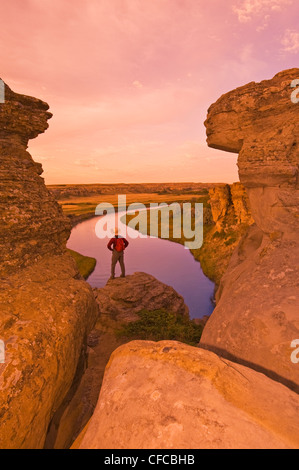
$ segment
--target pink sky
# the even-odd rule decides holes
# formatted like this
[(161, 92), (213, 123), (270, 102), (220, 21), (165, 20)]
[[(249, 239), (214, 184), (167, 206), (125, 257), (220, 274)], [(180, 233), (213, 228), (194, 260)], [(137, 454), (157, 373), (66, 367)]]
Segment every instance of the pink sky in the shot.
[(29, 144), (29, 150), (35, 160), (43, 164), (45, 181), (49, 184), (60, 183), (160, 182), (173, 181), (232, 182), (238, 180), (237, 156), (207, 148), (204, 124), (207, 108), (222, 94), (246, 83), (270, 78), (281, 70), (298, 66), (299, 40), (299, 0), (7, 0), (2, 0), (0, 26), (0, 76), (14, 91), (38, 97), (49, 103), (53, 118), (49, 121), (50, 129)]

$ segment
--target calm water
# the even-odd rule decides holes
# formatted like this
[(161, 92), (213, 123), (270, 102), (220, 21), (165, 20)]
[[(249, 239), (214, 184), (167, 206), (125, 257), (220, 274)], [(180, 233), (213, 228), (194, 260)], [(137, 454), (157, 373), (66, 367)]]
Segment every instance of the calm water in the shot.
[[(189, 308), (190, 318), (200, 318), (213, 312), (212, 298), (214, 289), (214, 285), (203, 273), (199, 262), (195, 261), (189, 250), (180, 244), (157, 238), (146, 237), (142, 238), (131, 238), (136, 236), (136, 231), (121, 224), (127, 231), (126, 239), (130, 242), (125, 254), (126, 275), (139, 271), (149, 273), (164, 283), (173, 287), (177, 292), (183, 296), (186, 304)], [(75, 226), (72, 230), (67, 247), (87, 256), (96, 258), (97, 262), (95, 269), (86, 281), (93, 287), (104, 287), (110, 275), (111, 253), (107, 248), (108, 239), (99, 239), (95, 233), (95, 226), (100, 217), (94, 217)], [(116, 276), (120, 276), (120, 265), (116, 264)]]

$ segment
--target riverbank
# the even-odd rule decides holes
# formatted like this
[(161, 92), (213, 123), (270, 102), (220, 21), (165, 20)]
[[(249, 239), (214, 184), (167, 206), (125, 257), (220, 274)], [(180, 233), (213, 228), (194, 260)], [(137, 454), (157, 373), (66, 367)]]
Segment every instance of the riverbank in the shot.
[(73, 250), (69, 249), (66, 249), (75, 261), (78, 268), (79, 272), (84, 279), (86, 280), (93, 271), (95, 269), (96, 263), (96, 259), (91, 257), (85, 256)]

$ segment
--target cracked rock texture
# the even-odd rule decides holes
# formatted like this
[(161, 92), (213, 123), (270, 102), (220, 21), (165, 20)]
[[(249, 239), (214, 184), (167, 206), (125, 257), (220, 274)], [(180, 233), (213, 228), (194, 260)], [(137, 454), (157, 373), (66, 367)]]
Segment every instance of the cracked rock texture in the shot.
[(227, 270), (222, 279), (217, 294), (217, 305), (204, 330), (201, 341), (201, 345), (222, 355), (260, 370), (295, 390), (299, 390), (299, 366), (291, 362), (291, 341), (299, 337), (299, 271), (299, 247), (298, 240), (299, 218), (299, 130), (298, 117), (299, 107), (290, 100), (293, 89), (289, 86), (294, 78), (299, 78), (299, 68), (280, 72), (272, 79), (258, 83), (252, 82), (224, 95), (209, 108), (206, 122), (208, 146), (239, 154), (238, 163), (240, 180), (247, 192), (254, 221), (234, 252)]
[(91, 288), (80, 276), (72, 258), (66, 253), (66, 242), (70, 233), (70, 224), (52, 195), (48, 191), (41, 176), (42, 166), (34, 162), (27, 150), (28, 141), (46, 130), (48, 126), (47, 120), (52, 116), (46, 103), (35, 98), (15, 93), (5, 84), (5, 103), (0, 104), (0, 213), (1, 220), (0, 235), (0, 303), (1, 307), (0, 324), (0, 337), (5, 343), (5, 363), (0, 365), (0, 448), (43, 448), (50, 420), (63, 401), (74, 379), (79, 359), (84, 353), (86, 338), (96, 319), (98, 310)]

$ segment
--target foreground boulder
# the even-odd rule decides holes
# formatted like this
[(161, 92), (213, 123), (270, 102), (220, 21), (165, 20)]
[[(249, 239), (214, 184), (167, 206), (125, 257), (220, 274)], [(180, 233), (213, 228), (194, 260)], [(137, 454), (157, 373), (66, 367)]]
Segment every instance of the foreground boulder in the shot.
[(106, 369), (98, 404), (89, 423), (74, 444), (72, 448), (89, 449), (160, 449), (279, 448), (299, 448), (299, 431), (297, 411), (299, 404), (299, 396), (286, 387), (251, 369), (218, 357), (214, 353), (173, 341), (152, 342), (144, 341), (134, 341), (118, 348), (112, 355)]
[(5, 103), (0, 104), (0, 194), (1, 216), (0, 241), (0, 303), (1, 307), (0, 326), (0, 338), (5, 344), (5, 363), (0, 364), (0, 448), (43, 448), (49, 424), (55, 412), (61, 405), (74, 379), (80, 358), (84, 353), (87, 335), (95, 323), (98, 311), (91, 288), (80, 276), (73, 260), (66, 250), (66, 242), (70, 232), (70, 224), (52, 195), (48, 192), (40, 175), (42, 171), (41, 165), (34, 162), (27, 150), (28, 140), (35, 137), (48, 127), (47, 120), (52, 116), (46, 103), (35, 98), (14, 93), (5, 84)]
[(121, 321), (134, 321), (139, 319), (137, 313), (144, 309), (151, 311), (164, 308), (171, 313), (188, 316), (189, 312), (182, 296), (177, 293), (172, 287), (165, 284), (149, 274), (141, 272), (137, 272), (124, 278), (117, 278), (108, 281), (104, 288), (97, 288), (93, 289), (97, 303), (99, 304), (99, 310), (101, 315), (111, 315), (113, 319)]
[(299, 367), (291, 361), (291, 342), (299, 337), (298, 315), (299, 303), (299, 245), (298, 241), (299, 221), (299, 142), (298, 105), (291, 101), (291, 82), (299, 77), (299, 69), (292, 69), (277, 74), (273, 79), (256, 83), (252, 82), (224, 95), (209, 109), (206, 122), (208, 146), (239, 154), (238, 163), (240, 180), (248, 194), (251, 213), (254, 221), (234, 252), (227, 270), (221, 281), (216, 297), (217, 305), (205, 328), (201, 340), (201, 345), (235, 361), (246, 364), (265, 373), (295, 390), (299, 391)]

